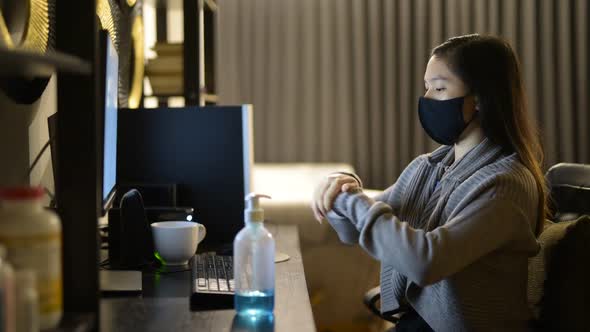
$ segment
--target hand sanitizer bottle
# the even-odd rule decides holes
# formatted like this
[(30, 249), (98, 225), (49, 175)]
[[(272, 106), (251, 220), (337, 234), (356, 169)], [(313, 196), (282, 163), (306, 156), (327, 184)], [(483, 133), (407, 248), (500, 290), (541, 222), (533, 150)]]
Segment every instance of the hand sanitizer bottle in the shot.
[(266, 195), (251, 193), (246, 196), (245, 226), (236, 236), (234, 243), (234, 271), (235, 293), (235, 309), (239, 315), (265, 315), (272, 314), (274, 306), (275, 270), (274, 262), (275, 252), (275, 243), (273, 237), (264, 226), (264, 211), (260, 207), (259, 198), (271, 198)]

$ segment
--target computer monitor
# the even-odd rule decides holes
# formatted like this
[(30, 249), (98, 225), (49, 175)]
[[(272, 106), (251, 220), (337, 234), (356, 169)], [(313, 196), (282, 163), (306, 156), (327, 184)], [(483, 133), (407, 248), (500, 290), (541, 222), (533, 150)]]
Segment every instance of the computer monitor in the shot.
[(118, 77), (119, 57), (111, 38), (107, 32), (103, 30), (100, 34), (100, 38), (101, 64), (104, 69), (100, 74), (100, 83), (102, 107), (98, 109), (102, 110), (102, 130), (99, 134), (99, 143), (102, 143), (98, 152), (102, 154), (99, 160), (100, 180), (99, 189), (101, 190), (102, 208), (103, 216), (111, 206), (116, 192), (117, 174), (117, 142), (118, 120)]
[(205, 225), (208, 234), (199, 246), (199, 250), (209, 249), (214, 250), (232, 243), (234, 237), (244, 224), (244, 196), (251, 191), (251, 171), (253, 163), (252, 112), (250, 105), (239, 106), (219, 106), (130, 110), (120, 109), (119, 114), (119, 138), (118, 183), (122, 186), (128, 184), (155, 184), (162, 183), (175, 184), (177, 188), (177, 202), (179, 206), (192, 207), (194, 211), (194, 220)]

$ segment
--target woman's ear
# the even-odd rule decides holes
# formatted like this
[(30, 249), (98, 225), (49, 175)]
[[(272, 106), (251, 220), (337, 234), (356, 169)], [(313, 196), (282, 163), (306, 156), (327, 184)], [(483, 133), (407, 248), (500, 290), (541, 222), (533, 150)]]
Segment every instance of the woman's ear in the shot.
[(475, 110), (480, 111), (480, 106), (479, 101), (477, 96), (474, 97), (475, 106)]
[(465, 97), (462, 111), (463, 115), (463, 119), (465, 120), (466, 123), (470, 123), (474, 116), (478, 111), (476, 104), (476, 97), (473, 95), (469, 95)]

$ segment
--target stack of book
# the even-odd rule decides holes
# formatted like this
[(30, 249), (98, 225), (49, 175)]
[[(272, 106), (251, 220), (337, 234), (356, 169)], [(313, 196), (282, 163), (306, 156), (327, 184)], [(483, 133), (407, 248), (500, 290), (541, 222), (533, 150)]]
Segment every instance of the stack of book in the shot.
[(146, 75), (149, 79), (153, 91), (153, 95), (158, 96), (183, 96), (183, 43), (156, 43), (153, 49), (156, 53), (157, 57), (149, 61), (146, 66)]

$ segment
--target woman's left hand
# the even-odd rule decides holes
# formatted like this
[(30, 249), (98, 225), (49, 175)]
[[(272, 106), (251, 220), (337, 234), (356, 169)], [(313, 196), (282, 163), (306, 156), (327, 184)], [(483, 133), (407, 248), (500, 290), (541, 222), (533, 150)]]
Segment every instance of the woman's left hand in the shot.
[(317, 220), (321, 223), (328, 211), (332, 210), (332, 206), (335, 199), (341, 192), (348, 192), (360, 188), (360, 186), (356, 179), (350, 176), (342, 174), (334, 174), (325, 178), (316, 188), (312, 202), (312, 209)]

